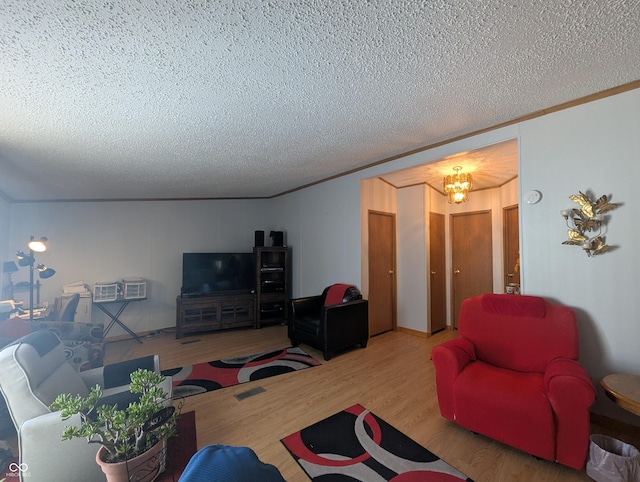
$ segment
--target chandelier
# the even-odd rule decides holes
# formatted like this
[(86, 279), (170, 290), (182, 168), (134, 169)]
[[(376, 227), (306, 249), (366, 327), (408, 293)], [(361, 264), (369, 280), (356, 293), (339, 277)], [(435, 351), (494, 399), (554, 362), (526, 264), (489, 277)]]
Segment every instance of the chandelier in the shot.
[(462, 166), (456, 166), (452, 168), (457, 172), (453, 175), (444, 176), (443, 183), (444, 191), (448, 196), (448, 202), (459, 204), (468, 201), (468, 193), (472, 187), (472, 178), (471, 174), (460, 173)]

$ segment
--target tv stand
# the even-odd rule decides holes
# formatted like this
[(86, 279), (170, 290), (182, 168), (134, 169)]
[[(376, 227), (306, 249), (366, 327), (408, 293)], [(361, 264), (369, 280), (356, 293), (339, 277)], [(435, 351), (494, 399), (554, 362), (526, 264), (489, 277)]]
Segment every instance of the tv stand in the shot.
[(256, 293), (248, 293), (244, 294), (230, 294), (208, 295), (195, 297), (177, 296), (176, 325), (176, 339), (182, 338), (186, 334), (199, 332), (214, 331), (242, 327), (255, 327), (256, 321), (255, 307)]

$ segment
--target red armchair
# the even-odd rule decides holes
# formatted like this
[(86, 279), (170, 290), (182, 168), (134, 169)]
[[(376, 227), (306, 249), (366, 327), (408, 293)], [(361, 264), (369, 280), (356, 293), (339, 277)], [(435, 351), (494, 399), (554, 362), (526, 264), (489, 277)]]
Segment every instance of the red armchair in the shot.
[(589, 444), (589, 409), (595, 399), (595, 389), (586, 371), (578, 364), (579, 344), (575, 314), (570, 308), (550, 303), (540, 297), (496, 294), (486, 294), (465, 300), (461, 306), (458, 328), (460, 337), (437, 346), (433, 349), (432, 358), (435, 367), (438, 401), (442, 416), (474, 432), (482, 434), (541, 458), (553, 461), (577, 469), (584, 467)]

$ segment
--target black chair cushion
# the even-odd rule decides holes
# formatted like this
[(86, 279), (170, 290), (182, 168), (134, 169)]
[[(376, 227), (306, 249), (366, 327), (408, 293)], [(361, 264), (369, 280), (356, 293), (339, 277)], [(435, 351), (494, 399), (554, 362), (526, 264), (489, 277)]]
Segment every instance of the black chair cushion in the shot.
[(319, 336), (320, 319), (316, 317), (303, 317), (295, 320), (295, 324), (296, 330), (310, 334), (315, 336)]

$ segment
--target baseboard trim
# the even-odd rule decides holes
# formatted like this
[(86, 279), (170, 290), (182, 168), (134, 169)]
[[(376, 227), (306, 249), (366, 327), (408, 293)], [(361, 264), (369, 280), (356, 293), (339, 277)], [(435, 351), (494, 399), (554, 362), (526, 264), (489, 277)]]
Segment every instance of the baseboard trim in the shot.
[(613, 431), (620, 432), (635, 438), (640, 439), (640, 427), (626, 422), (611, 418), (605, 415), (599, 414), (594, 412), (590, 412), (590, 421), (595, 424), (602, 426)]
[(396, 327), (396, 331), (404, 333), (422, 338), (426, 338), (430, 336), (430, 333), (426, 333), (421, 331), (408, 328), (404, 327), (398, 327), (400, 326)]
[[(175, 334), (175, 330), (174, 326), (169, 328), (163, 328), (155, 330), (149, 330), (135, 333), (141, 338), (144, 338), (161, 334)], [(121, 341), (126, 340), (131, 340), (135, 339), (130, 335), (126, 333), (112, 336), (102, 339), (106, 343)]]

